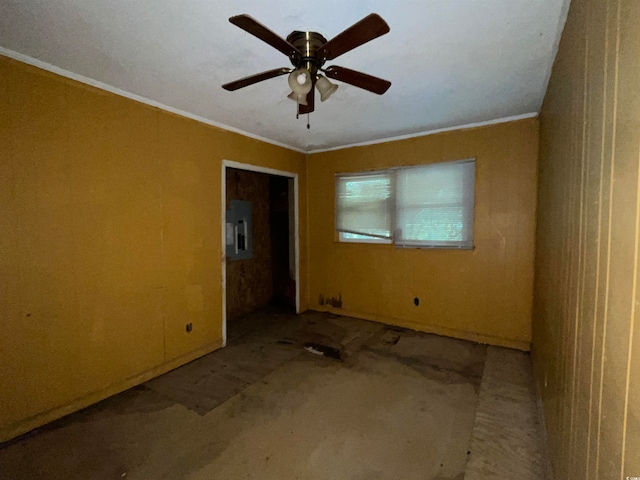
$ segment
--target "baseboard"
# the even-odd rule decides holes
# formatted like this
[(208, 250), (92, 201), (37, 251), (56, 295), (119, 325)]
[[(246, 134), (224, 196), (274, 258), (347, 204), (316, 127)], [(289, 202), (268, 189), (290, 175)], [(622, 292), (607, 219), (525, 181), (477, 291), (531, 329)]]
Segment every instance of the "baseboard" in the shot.
[(105, 399), (161, 375), (222, 347), (222, 338), (201, 348), (123, 380), (98, 391), (90, 393), (67, 404), (56, 407), (23, 420), (4, 426), (0, 430), (0, 443), (6, 442), (39, 427)]
[(519, 350), (527, 352), (530, 351), (530, 342), (499, 337), (433, 325), (427, 325), (402, 319), (390, 317), (357, 312), (329, 306), (319, 306), (311, 308), (311, 310), (329, 312), (345, 316), (383, 323), (413, 330), (466, 340), (472, 341), (477, 343), (486, 344)]

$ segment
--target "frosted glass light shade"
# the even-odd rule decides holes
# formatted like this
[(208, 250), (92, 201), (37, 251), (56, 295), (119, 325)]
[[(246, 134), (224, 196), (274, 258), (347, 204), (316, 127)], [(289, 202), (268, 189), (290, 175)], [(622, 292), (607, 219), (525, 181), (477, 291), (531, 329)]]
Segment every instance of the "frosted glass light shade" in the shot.
[(307, 99), (306, 101), (307, 95), (305, 94), (306, 95), (301, 94), (299, 95), (294, 92), (292, 92), (286, 97), (302, 105), (308, 106)]
[(295, 94), (300, 95), (305, 95), (309, 93), (313, 87), (313, 83), (312, 81), (311, 74), (308, 69), (301, 68), (295, 70), (289, 74), (288, 81), (290, 87)]
[(323, 103), (327, 99), (338, 89), (338, 85), (333, 84), (324, 76), (320, 75), (317, 80), (316, 87), (320, 93), (320, 98)]

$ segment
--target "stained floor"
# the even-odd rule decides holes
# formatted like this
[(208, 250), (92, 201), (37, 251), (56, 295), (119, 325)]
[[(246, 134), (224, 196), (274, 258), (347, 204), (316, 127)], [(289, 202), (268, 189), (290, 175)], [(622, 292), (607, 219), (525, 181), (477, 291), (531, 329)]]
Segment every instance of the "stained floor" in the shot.
[(313, 311), (296, 317), (270, 308), (230, 322), (228, 346), (158, 378), (78, 412), (0, 447), (0, 479), (245, 479), (420, 480), (517, 478), (546, 479), (548, 473), (527, 354)]

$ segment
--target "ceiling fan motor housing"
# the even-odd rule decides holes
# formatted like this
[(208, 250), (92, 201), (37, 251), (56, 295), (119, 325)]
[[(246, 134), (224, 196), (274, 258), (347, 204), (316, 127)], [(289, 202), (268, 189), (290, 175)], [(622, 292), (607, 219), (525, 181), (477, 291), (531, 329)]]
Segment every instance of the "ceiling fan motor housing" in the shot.
[(323, 58), (319, 58), (318, 51), (327, 41), (325, 37), (316, 32), (308, 32), (294, 31), (287, 37), (287, 41), (297, 48), (300, 53), (296, 52), (290, 55), (290, 60), (296, 69), (305, 68), (310, 71), (314, 80), (318, 71), (327, 60)]

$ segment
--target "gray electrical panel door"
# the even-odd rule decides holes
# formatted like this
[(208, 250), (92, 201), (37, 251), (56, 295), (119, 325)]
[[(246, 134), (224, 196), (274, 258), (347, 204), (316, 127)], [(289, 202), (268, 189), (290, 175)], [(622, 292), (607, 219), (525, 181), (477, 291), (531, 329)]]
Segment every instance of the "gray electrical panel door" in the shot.
[(233, 260), (248, 259), (252, 258), (252, 233), (251, 210), (251, 203), (247, 201), (231, 200), (230, 205), (230, 209), (226, 211), (226, 256), (228, 260)]

